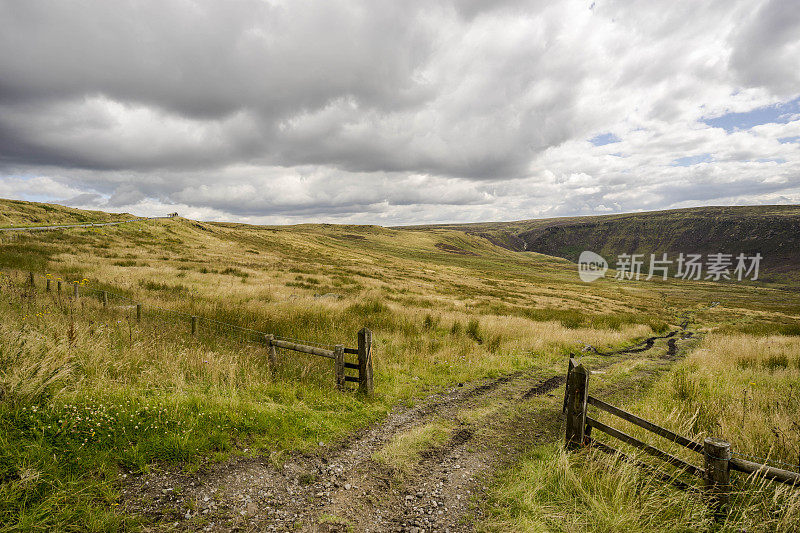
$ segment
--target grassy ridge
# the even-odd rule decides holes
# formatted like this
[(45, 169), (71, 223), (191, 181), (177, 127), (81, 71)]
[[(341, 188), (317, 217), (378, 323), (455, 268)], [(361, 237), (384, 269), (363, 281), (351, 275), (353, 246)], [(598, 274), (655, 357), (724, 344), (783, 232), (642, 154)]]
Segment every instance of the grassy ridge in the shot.
[(760, 251), (762, 258), (760, 281), (797, 285), (800, 268), (800, 205), (780, 206), (710, 207), (586, 217), (574, 217), (506, 222), (412, 227), (408, 229), (445, 229), (462, 231), (483, 237), (496, 244), (514, 250), (527, 250), (577, 261), (580, 251), (591, 250), (599, 253), (612, 263), (619, 254), (628, 253), (657, 254), (667, 253), (674, 261), (679, 253), (724, 253), (753, 255)]
[(101, 211), (91, 211), (71, 208), (55, 204), (49, 204), (14, 200), (0, 199), (0, 228), (9, 227), (45, 226), (50, 225), (73, 224), (114, 222), (135, 217), (127, 213), (109, 213)]

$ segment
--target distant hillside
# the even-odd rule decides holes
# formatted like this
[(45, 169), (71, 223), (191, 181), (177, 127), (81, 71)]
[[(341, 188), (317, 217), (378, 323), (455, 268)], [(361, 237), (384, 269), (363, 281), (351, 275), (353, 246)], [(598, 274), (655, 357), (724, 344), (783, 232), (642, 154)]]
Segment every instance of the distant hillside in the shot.
[(126, 213), (109, 213), (101, 211), (89, 211), (52, 204), (4, 199), (0, 199), (0, 227), (31, 226), (61, 224), (74, 224), (111, 222), (133, 218), (133, 215)]
[[(784, 206), (708, 207), (601, 216), (571, 217), (503, 222), (409, 226), (394, 229), (410, 229), (437, 233), (447, 230), (460, 231), (511, 251), (531, 251), (575, 261), (582, 250), (592, 250), (604, 256), (613, 269), (616, 256), (622, 253), (668, 253), (673, 260), (679, 252), (707, 254), (715, 253), (748, 254), (762, 253), (759, 281), (800, 286), (800, 205)], [(131, 214), (81, 210), (52, 204), (0, 199), (0, 227), (109, 222), (134, 218)], [(475, 244), (454, 243), (437, 243), (437, 249), (453, 254), (473, 255), (481, 251), (473, 249)], [(342, 235), (342, 239), (362, 238), (356, 235)], [(230, 224), (226, 226), (245, 228), (247, 226)], [(448, 239), (452, 240), (456, 234), (449, 234)]]
[(670, 258), (680, 253), (744, 253), (750, 255), (760, 252), (762, 257), (760, 281), (796, 284), (800, 279), (800, 205), (777, 206), (707, 207), (601, 216), (574, 217), (489, 223), (413, 226), (408, 229), (443, 229), (458, 230), (485, 238), (496, 245), (517, 251), (533, 251), (577, 261), (580, 251), (591, 250), (601, 254), (613, 265), (617, 255), (623, 253), (668, 253)]

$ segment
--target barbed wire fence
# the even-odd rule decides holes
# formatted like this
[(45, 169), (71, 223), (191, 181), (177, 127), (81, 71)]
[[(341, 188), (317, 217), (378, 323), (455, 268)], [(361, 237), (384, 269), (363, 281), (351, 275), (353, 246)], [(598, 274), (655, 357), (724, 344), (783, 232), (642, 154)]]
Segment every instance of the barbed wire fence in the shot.
[[(172, 328), (182, 325), (187, 333), (194, 337), (205, 336), (211, 339), (234, 341), (244, 344), (257, 345), (267, 350), (270, 364), (274, 368), (277, 361), (276, 349), (280, 348), (333, 359), (337, 388), (344, 389), (347, 382), (357, 383), (359, 391), (371, 395), (374, 389), (372, 373), (372, 332), (365, 328), (358, 332), (358, 348), (346, 348), (342, 345), (305, 340), (275, 334), (181, 311), (144, 303), (119, 293), (89, 286), (87, 279), (68, 281), (47, 275), (40, 279), (32, 272), (28, 272), (24, 283), (30, 290), (36, 290), (41, 285), (44, 292), (69, 298), (76, 302), (83, 298), (95, 298), (103, 307), (126, 311), (130, 320), (140, 322), (144, 319), (153, 320)], [(345, 354), (358, 355), (358, 363), (345, 362)], [(358, 369), (358, 377), (345, 375), (347, 369)]]

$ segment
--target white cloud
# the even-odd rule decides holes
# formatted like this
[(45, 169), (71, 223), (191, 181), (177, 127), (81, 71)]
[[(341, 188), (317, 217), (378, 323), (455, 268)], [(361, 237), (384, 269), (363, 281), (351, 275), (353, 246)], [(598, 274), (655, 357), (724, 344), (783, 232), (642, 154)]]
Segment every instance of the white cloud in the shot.
[[(699, 120), (791, 100), (797, 96), (800, 17), (789, 1), (670, 2), (576, 1), (307, 2), (184, 2), (55, 4), (33, 1), (0, 4), (0, 48), (11, 52), (0, 55), (0, 195), (87, 203), (149, 214), (174, 209), (201, 218), (269, 222), (319, 221), (397, 223), (507, 219), (663, 208), (708, 203), (800, 202), (800, 144), (777, 141), (800, 134), (800, 119), (728, 134)], [(595, 147), (587, 139), (612, 132), (620, 142)], [(692, 156), (708, 161), (679, 168), (671, 163)]]

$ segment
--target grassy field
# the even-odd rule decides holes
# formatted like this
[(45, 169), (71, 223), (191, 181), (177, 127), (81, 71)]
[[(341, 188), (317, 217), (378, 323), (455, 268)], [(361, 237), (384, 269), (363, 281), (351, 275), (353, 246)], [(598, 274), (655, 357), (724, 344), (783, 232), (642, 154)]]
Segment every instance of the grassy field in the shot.
[[(563, 259), (500, 248), (481, 238), (450, 230), (395, 230), (372, 226), (310, 225), (271, 227), (168, 220), (134, 222), (114, 227), (0, 235), (0, 428), (0, 529), (111, 530), (136, 524), (136, 519), (117, 510), (119, 478), (163, 463), (182, 464), (187, 469), (234, 454), (268, 454), (277, 462), (285, 449), (309, 449), (338, 438), (383, 416), (392, 405), (409, 402), (447, 386), (533, 366), (562, 369), (565, 357), (589, 344), (601, 348), (617, 347), (666, 330), (686, 319), (735, 345), (743, 339), (785, 344), (787, 381), (774, 382), (776, 371), (763, 366), (754, 349), (752, 362), (735, 363), (736, 372), (764, 375), (763, 387), (778, 387), (778, 402), (796, 380), (796, 343), (800, 298), (792, 290), (700, 282), (579, 282), (574, 266)], [(105, 310), (96, 299), (73, 299), (24, 287), (28, 270), (92, 288), (111, 291), (142, 303), (294, 338), (354, 346), (357, 331), (365, 326), (374, 330), (375, 398), (334, 391), (330, 361), (282, 352), (276, 373), (270, 372), (262, 349), (222, 339), (189, 337), (186, 323), (133, 320), (131, 306), (112, 304)], [(698, 401), (725, 396), (738, 382), (718, 388), (708, 376), (719, 372), (725, 356), (706, 347), (672, 371), (697, 388)], [(513, 514), (510, 493), (522, 477), (512, 474), (498, 482), (498, 508), (495, 523), (525, 530), (522, 514)], [(735, 436), (752, 453), (765, 454), (772, 422), (761, 428), (746, 426)], [(419, 442), (436, 440), (440, 427), (422, 428), (416, 438), (395, 443), (396, 456), (413, 457)], [(668, 396), (669, 377), (653, 386), (652, 405), (663, 405), (668, 412), (687, 401)], [(783, 415), (786, 447), (773, 450), (786, 459), (798, 441), (788, 410)], [(552, 449), (518, 468), (535, 468), (542, 460), (566, 462)], [(11, 226), (28, 215), (4, 213)]]

